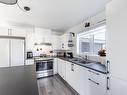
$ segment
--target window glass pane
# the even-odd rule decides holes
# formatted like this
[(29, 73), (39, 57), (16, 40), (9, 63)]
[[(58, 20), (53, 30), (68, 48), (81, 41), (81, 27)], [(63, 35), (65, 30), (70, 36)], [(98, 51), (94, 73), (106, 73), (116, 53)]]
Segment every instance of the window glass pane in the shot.
[(94, 54), (98, 54), (98, 51), (102, 49), (105, 49), (105, 28), (97, 31), (95, 31), (94, 36)]
[(98, 55), (98, 51), (102, 49), (105, 49), (105, 33), (106, 29), (105, 26), (101, 26), (103, 27), (99, 27), (95, 29), (88, 31), (86, 31), (77, 35), (77, 53), (80, 54), (84, 54), (87, 53), (85, 54), (91, 53), (89, 54), (94, 54)]

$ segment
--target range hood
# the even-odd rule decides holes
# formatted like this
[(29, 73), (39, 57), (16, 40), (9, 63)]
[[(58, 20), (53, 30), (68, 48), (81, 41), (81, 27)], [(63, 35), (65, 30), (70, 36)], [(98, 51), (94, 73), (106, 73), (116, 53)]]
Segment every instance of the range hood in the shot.
[(36, 43), (33, 45), (43, 45), (48, 46), (52, 46), (52, 44), (50, 43), (43, 42), (41, 43)]
[(18, 0), (0, 0), (0, 3), (3, 3), (8, 5), (12, 5), (16, 4)]

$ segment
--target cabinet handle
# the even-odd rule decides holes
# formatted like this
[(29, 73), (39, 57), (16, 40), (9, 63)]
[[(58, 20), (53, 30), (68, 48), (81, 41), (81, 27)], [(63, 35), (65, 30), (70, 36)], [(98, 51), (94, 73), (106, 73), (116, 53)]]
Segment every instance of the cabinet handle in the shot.
[(88, 70), (88, 71), (97, 75), (101, 75), (100, 74), (90, 70)]
[(100, 84), (89, 78), (88, 80), (96, 84), (96, 85), (100, 85)]
[(109, 83), (110, 79), (111, 78), (107, 77), (107, 90), (110, 90)]
[(74, 64), (71, 64), (71, 71), (74, 71)]
[(110, 62), (111, 61), (107, 60), (107, 64), (106, 69), (107, 69), (107, 73), (110, 73)]

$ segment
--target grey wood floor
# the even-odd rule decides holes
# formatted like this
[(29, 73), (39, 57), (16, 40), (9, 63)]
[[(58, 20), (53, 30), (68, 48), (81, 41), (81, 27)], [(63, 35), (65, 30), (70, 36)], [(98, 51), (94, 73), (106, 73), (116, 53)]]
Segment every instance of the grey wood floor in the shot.
[(38, 81), (39, 95), (80, 95), (78, 94), (74, 91), (61, 80), (58, 75), (56, 75), (51, 77), (40, 79)]

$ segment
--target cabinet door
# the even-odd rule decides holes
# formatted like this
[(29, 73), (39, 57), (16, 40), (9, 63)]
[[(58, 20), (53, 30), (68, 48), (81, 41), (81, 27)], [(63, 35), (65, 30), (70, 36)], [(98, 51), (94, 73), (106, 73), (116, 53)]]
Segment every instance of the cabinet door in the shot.
[(61, 62), (62, 62), (61, 66), (62, 64), (62, 77), (65, 81), (66, 79), (66, 61), (62, 60)]
[(66, 62), (66, 81), (71, 85), (73, 83), (71, 83), (73, 80), (72, 73), (71, 69), (72, 71), (71, 67), (72, 68), (71, 64), (73, 63), (69, 62)]
[(99, 73), (95, 71), (89, 70), (88, 73), (88, 82), (89, 80), (88, 85), (89, 95), (106, 95), (106, 91), (107, 89), (106, 86), (107, 88), (106, 81), (107, 83), (106, 78), (107, 78), (106, 75)]
[(54, 58), (53, 66), (53, 70), (54, 74), (57, 74), (57, 67), (58, 69), (57, 64), (57, 58)]
[(0, 38), (0, 67), (9, 67), (9, 39), (4, 39)]
[(81, 95), (88, 95), (88, 78), (87, 69), (81, 66), (77, 65), (75, 65), (74, 68), (74, 75), (73, 73), (75, 81), (73, 81), (74, 83), (74, 89)]
[(120, 79), (112, 76), (110, 78), (110, 86), (108, 92), (107, 90), (108, 94), (106, 95), (127, 95), (127, 88), (126, 90), (127, 86), (127, 81), (123, 80)]
[(119, 78), (125, 80), (127, 80), (127, 67), (126, 69), (127, 65), (126, 63), (127, 61), (127, 54), (126, 56), (127, 51), (127, 47), (126, 42), (127, 38), (126, 34), (127, 36), (127, 20), (126, 22), (127, 16), (127, 10), (126, 12), (127, 6), (127, 0), (112, 0), (107, 6), (106, 11), (107, 9), (106, 17), (107, 17), (106, 21), (107, 19), (107, 30), (106, 35), (107, 37), (106, 42), (107, 48), (106, 46), (107, 50), (106, 49), (107, 53), (107, 57), (106, 55), (107, 58), (110, 62), (110, 71), (111, 75)]
[(13, 36), (22, 37), (26, 37), (26, 30), (21, 28), (14, 28), (10, 29), (10, 35)]
[(24, 65), (24, 40), (16, 39), (11, 39), (11, 48), (10, 46), (11, 50), (11, 66), (20, 66)]
[(62, 75), (62, 68), (61, 61), (62, 60), (58, 59), (58, 73), (61, 77)]
[(81, 95), (88, 95), (88, 78), (87, 69), (83, 67), (77, 65), (70, 62), (66, 62), (66, 80), (70, 85), (73, 89), (74, 89)]
[(8, 36), (8, 28), (2, 27), (0, 27), (0, 36)]

